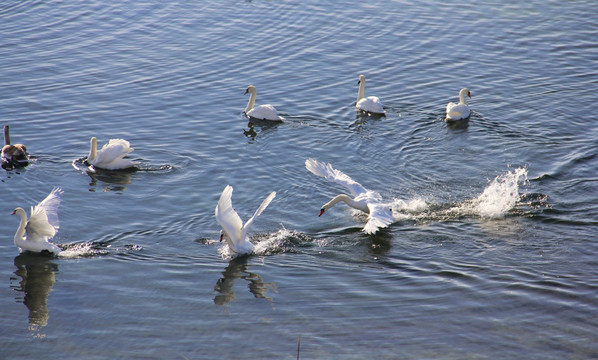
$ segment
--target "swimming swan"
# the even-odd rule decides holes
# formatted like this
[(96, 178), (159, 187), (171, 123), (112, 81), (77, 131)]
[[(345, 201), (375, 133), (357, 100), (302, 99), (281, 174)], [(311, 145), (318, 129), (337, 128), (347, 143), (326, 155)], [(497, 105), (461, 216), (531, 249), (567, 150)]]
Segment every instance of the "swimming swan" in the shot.
[(311, 172), (316, 175), (337, 183), (348, 189), (353, 198), (345, 194), (338, 195), (322, 206), (319, 217), (327, 210), (342, 200), (348, 205), (369, 215), (368, 220), (363, 230), (367, 234), (372, 234), (376, 233), (378, 229), (386, 227), (394, 221), (390, 206), (382, 203), (380, 194), (374, 191), (368, 190), (345, 174), (338, 170), (332, 168), (331, 164), (325, 164), (312, 159), (305, 160), (305, 167)]
[(97, 141), (96, 137), (92, 137), (90, 141), (90, 151), (86, 161), (89, 164), (95, 167), (108, 170), (116, 170), (134, 167), (137, 164), (127, 159), (123, 159), (126, 155), (134, 150), (130, 145), (128, 141), (121, 139), (112, 139), (98, 151), (97, 148)]
[(356, 105), (356, 109), (368, 113), (378, 115), (385, 115), (385, 112), (381, 103), (378, 97), (374, 96), (364, 97), (365, 83), (365, 75), (359, 75), (358, 85), (359, 85), (358, 95)]
[(471, 92), (466, 88), (462, 88), (459, 93), (459, 103), (449, 102), (446, 107), (446, 121), (454, 121), (466, 119), (470, 117), (470, 111), (469, 107), (466, 102), (465, 96), (469, 96), (471, 99)]
[(249, 85), (244, 94), (250, 93), (250, 97), (247, 106), (244, 111), (247, 116), (251, 119), (262, 120), (278, 121), (282, 121), (285, 119), (278, 115), (277, 111), (272, 105), (268, 104), (260, 105), (254, 108), (257, 91), (254, 85)]
[(2, 149), (1, 154), (1, 158), (3, 163), (9, 164), (13, 166), (23, 166), (27, 165), (28, 161), (28, 155), (27, 150), (25, 145), (21, 144), (11, 144), (9, 129), (9, 125), (4, 125), (4, 136), (5, 144)]
[(14, 236), (14, 243), (18, 246), (20, 251), (43, 252), (45, 251), (56, 255), (62, 250), (55, 244), (48, 242), (56, 233), (59, 228), (58, 216), (57, 211), (61, 198), (63, 192), (61, 188), (54, 188), (52, 192), (42, 201), (35, 207), (31, 206), (31, 216), (27, 221), (27, 214), (23, 208), (17, 207), (11, 214), (20, 216), (20, 224)]

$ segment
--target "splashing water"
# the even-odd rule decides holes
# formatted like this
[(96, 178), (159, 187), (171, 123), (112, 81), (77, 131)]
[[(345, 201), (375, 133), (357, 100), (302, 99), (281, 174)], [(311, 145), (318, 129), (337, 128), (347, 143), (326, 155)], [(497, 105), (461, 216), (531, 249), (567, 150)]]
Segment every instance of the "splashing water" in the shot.
[(127, 245), (123, 248), (112, 248), (103, 244), (94, 242), (83, 242), (85, 243), (62, 244), (60, 246), (62, 250), (57, 256), (60, 258), (70, 259), (86, 257), (90, 257), (115, 253), (131, 251), (138, 251), (142, 250), (142, 247), (138, 245)]
[(472, 201), (470, 205), (473, 212), (478, 215), (484, 218), (497, 218), (502, 217), (511, 209), (515, 206), (520, 197), (519, 192), (519, 183), (521, 178), (523, 183), (527, 182), (527, 169), (523, 168), (519, 168), (502, 175), (497, 176), (484, 190), (482, 194)]
[[(254, 244), (253, 254), (258, 255), (270, 255), (276, 253), (284, 252), (288, 243), (294, 239), (299, 239), (304, 241), (308, 241), (306, 235), (299, 232), (287, 229), (283, 227), (283, 228), (274, 233), (255, 236), (252, 240), (258, 240)], [(240, 255), (230, 250), (228, 244), (224, 243), (224, 245), (219, 248), (218, 251), (222, 258), (226, 260), (232, 260)]]

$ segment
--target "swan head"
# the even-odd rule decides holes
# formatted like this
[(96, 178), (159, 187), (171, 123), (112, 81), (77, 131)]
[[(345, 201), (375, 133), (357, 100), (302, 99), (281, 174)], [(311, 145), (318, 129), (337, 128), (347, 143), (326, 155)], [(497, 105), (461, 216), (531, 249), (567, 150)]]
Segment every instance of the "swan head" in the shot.
[(471, 94), (469, 89), (466, 88), (462, 88), (459, 93), (459, 97), (464, 99), (466, 95), (467, 96), (470, 98), (471, 98)]
[(256, 86), (250, 85), (249, 85), (246, 90), (244, 94), (248, 94), (249, 93), (253, 94), (257, 92), (256, 88), (254, 87)]
[(365, 82), (365, 76), (362, 74), (360, 74), (358, 78), (358, 84), (366, 83)]
[(11, 214), (12, 215), (17, 215), (21, 216), (25, 215), (26, 216), (25, 210), (23, 208), (19, 207), (18, 208), (17, 206)]

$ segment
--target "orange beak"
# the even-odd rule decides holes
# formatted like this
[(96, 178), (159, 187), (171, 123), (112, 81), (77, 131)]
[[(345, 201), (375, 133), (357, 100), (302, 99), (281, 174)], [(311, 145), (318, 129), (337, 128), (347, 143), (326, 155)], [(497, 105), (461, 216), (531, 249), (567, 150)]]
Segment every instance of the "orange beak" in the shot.
[(321, 210), (318, 216), (320, 216), (318, 217), (322, 216), (323, 213), (324, 215), (325, 209), (321, 209)]

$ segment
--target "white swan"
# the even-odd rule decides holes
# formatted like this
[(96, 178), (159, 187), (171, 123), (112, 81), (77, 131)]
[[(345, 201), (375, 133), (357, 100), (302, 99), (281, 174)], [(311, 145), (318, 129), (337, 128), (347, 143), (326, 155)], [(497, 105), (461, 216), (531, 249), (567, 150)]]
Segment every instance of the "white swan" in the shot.
[(359, 75), (358, 85), (359, 85), (358, 95), (356, 105), (356, 109), (370, 114), (381, 115), (385, 115), (385, 112), (381, 103), (378, 97), (374, 96), (364, 97), (365, 85), (365, 75)]
[(282, 121), (285, 119), (278, 115), (277, 111), (272, 105), (268, 104), (260, 105), (254, 108), (256, 97), (257, 91), (254, 85), (249, 85), (244, 94), (250, 93), (250, 97), (247, 106), (244, 111), (247, 116), (251, 119), (262, 120), (278, 121)]
[(228, 184), (224, 189), (215, 210), (216, 219), (222, 228), (220, 241), (225, 238), (230, 250), (240, 255), (245, 254), (250, 254), (253, 250), (253, 244), (248, 240), (247, 231), (257, 216), (259, 216), (274, 198), (277, 192), (270, 193), (255, 212), (252, 217), (248, 219), (244, 226), (241, 219), (232, 206), (231, 197), (232, 197), (233, 187)]
[(124, 158), (126, 155), (134, 150), (130, 145), (128, 141), (121, 139), (112, 139), (98, 151), (97, 148), (97, 141), (96, 137), (92, 137), (90, 141), (90, 151), (86, 160), (87, 163), (95, 167), (108, 170), (116, 170), (134, 167), (136, 164), (130, 160)]
[(28, 163), (28, 155), (27, 150), (25, 145), (21, 144), (11, 144), (9, 129), (9, 125), (4, 125), (4, 136), (5, 144), (2, 149), (1, 154), (1, 158), (3, 163), (7, 163), (14, 166), (25, 165)]
[(380, 194), (374, 191), (368, 190), (345, 174), (338, 170), (332, 168), (331, 164), (325, 164), (309, 158), (305, 163), (306, 168), (311, 172), (316, 175), (337, 183), (346, 187), (354, 198), (344, 194), (337, 195), (328, 202), (322, 206), (319, 216), (338, 202), (343, 201), (352, 207), (365, 213), (369, 214), (367, 222), (363, 230), (366, 234), (372, 234), (376, 233), (378, 229), (386, 227), (394, 221), (391, 210), (390, 205), (381, 203), (381, 198)]
[(17, 207), (12, 213), (20, 216), (20, 225), (15, 234), (14, 239), (14, 243), (19, 247), (20, 251), (42, 252), (46, 251), (57, 255), (62, 250), (56, 245), (48, 242), (56, 233), (59, 228), (58, 216), (57, 211), (61, 199), (60, 197), (63, 192), (61, 188), (54, 188), (52, 192), (42, 201), (36, 206), (31, 208), (31, 216), (27, 221), (27, 214), (23, 208)]
[(466, 102), (465, 96), (469, 96), (471, 99), (471, 92), (466, 88), (462, 88), (459, 93), (459, 103), (449, 102), (446, 107), (446, 121), (454, 121), (466, 119), (470, 117), (470, 111), (469, 107)]

